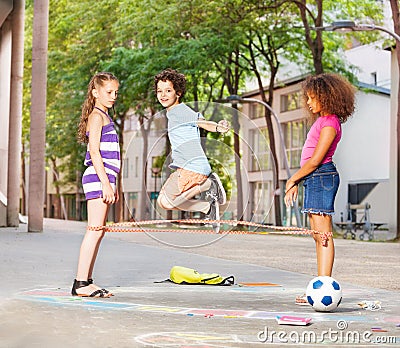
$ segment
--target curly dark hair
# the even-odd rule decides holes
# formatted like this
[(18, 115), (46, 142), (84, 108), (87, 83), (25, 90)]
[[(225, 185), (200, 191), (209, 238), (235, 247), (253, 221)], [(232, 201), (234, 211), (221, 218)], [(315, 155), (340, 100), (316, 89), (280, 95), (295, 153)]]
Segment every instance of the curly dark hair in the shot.
[[(308, 94), (315, 96), (324, 111), (337, 115), (341, 123), (346, 122), (348, 118), (352, 115), (355, 109), (355, 96), (356, 88), (345, 78), (339, 75), (331, 73), (325, 73), (314, 76), (308, 76), (302, 85), (302, 90), (303, 92), (302, 97), (303, 105), (306, 106), (307, 102)], [(307, 110), (312, 121), (313, 121), (320, 116), (318, 114), (314, 114), (306, 107), (305, 109)]]
[(170, 81), (173, 85), (175, 92), (180, 96), (179, 100), (182, 100), (186, 92), (186, 79), (184, 74), (182, 74), (175, 70), (170, 68), (167, 68), (160, 73), (155, 76), (154, 79), (154, 90), (156, 94), (157, 92), (157, 86), (159, 81)]

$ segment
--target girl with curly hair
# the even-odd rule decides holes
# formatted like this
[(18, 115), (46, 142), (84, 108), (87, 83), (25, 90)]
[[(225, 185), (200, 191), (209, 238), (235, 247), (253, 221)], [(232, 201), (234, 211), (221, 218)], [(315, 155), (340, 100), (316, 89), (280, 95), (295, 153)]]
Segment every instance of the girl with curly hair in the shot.
[[(334, 260), (334, 243), (331, 235), (327, 240), (322, 239), (322, 234), (332, 232), (332, 216), (334, 212), (335, 197), (339, 186), (339, 174), (332, 158), (342, 135), (341, 125), (353, 114), (355, 107), (355, 88), (344, 78), (335, 74), (326, 73), (315, 76), (310, 76), (304, 82), (302, 87), (303, 93), (302, 97), (304, 104), (308, 106), (309, 120), (312, 125), (309, 131), (302, 151), (300, 167), (286, 182), (285, 201), (286, 206), (292, 206), (298, 195), (298, 184), (303, 180), (304, 194), (304, 205), (301, 213), (308, 214), (311, 229), (322, 233), (320, 234), (314, 233), (313, 237), (316, 244), (317, 266), (318, 276), (331, 276)], [(295, 299), (297, 304), (307, 303), (306, 299), (301, 296)]]

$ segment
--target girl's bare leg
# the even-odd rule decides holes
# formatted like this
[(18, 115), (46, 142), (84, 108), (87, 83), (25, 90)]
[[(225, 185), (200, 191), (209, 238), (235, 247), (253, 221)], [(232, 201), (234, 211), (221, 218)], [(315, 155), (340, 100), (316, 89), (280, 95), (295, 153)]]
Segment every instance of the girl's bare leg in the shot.
[[(78, 264), (78, 268), (76, 278), (79, 281), (87, 281), (92, 272), (99, 247), (101, 241), (105, 234), (104, 230), (97, 231), (87, 230), (82, 242), (81, 245)], [(97, 198), (99, 199), (88, 200), (87, 204), (88, 210), (88, 226), (103, 226), (106, 218), (109, 206), (103, 202), (102, 198)], [(78, 292), (84, 294), (89, 294), (96, 290), (101, 289), (97, 286), (93, 284), (80, 288)]]
[[(328, 238), (326, 247), (324, 245), (320, 234), (312, 234), (316, 244), (317, 266), (318, 276), (331, 276), (333, 267), (335, 250), (334, 249), (334, 242), (332, 237)], [(332, 217), (329, 215), (309, 214), (311, 229), (321, 232), (332, 232)]]
[[(103, 234), (103, 237), (98, 240), (92, 260), (89, 270), (88, 275), (88, 279), (92, 279), (92, 277), (94, 266), (97, 256), (101, 241), (104, 236), (104, 232)], [(105, 226), (106, 225), (107, 217), (109, 209), (109, 206), (107, 206), (107, 210), (106, 213), (105, 218), (101, 226)]]

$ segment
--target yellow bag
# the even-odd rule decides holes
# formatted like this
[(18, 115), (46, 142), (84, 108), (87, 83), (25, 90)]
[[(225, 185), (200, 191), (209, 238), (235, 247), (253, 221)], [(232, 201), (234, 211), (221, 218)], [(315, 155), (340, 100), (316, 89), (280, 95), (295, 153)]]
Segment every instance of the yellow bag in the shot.
[(175, 283), (180, 284), (195, 284), (218, 285), (234, 285), (234, 277), (230, 276), (225, 278), (215, 273), (208, 274), (206, 273), (199, 274), (196, 270), (180, 266), (173, 266), (170, 272), (170, 280)]

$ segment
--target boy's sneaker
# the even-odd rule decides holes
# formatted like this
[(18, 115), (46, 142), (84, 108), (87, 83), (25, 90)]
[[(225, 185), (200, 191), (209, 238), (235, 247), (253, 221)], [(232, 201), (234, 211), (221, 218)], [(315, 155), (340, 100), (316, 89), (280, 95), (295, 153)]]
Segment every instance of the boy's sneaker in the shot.
[[(217, 201), (213, 200), (210, 204), (210, 209), (208, 213), (206, 215), (206, 219), (209, 220), (220, 220), (219, 211), (219, 205)], [(215, 233), (219, 233), (220, 229), (220, 223), (216, 222), (212, 222), (212, 227)]]
[(211, 181), (211, 185), (210, 189), (206, 192), (206, 197), (210, 197), (213, 200), (217, 200), (220, 205), (222, 205), (226, 203), (226, 193), (218, 175), (214, 172), (210, 174), (209, 178)]

